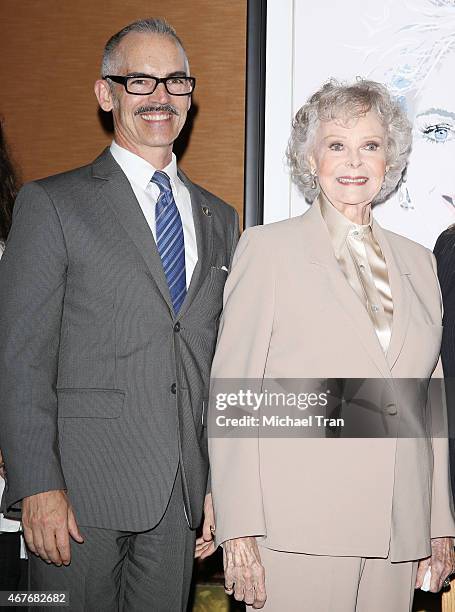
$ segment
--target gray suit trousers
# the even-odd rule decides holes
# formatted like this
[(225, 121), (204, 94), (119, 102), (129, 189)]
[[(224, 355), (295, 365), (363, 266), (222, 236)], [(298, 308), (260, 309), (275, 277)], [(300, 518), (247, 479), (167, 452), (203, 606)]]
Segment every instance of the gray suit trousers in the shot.
[(156, 527), (145, 532), (131, 532), (79, 526), (85, 541), (81, 544), (73, 542), (71, 546), (72, 560), (69, 566), (58, 567), (52, 564), (48, 564), (37, 557), (31, 555), (31, 590), (69, 591), (70, 601), (69, 611), (74, 612), (178, 612), (186, 610), (192, 574), (195, 539), (195, 532), (189, 528), (184, 511), (181, 476), (179, 470), (174, 484), (173, 491), (164, 515)]

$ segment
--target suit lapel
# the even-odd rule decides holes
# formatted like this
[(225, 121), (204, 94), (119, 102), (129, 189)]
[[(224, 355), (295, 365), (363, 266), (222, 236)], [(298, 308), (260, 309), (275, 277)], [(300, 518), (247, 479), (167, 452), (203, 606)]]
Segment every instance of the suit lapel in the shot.
[[(154, 238), (128, 180), (110, 153), (108, 148), (93, 162), (92, 169), (94, 178), (105, 181), (99, 196), (103, 198), (113, 210), (117, 218), (139, 251), (172, 315), (174, 314), (170, 295), (160, 256), (158, 252)], [(178, 318), (186, 312), (198, 291), (210, 268), (212, 248), (212, 210), (203, 194), (197, 188), (180, 170), (179, 176), (189, 190), (194, 222), (198, 254), (198, 259), (187, 294), (178, 314)]]
[(197, 244), (198, 258), (187, 293), (186, 297), (179, 312), (179, 317), (186, 313), (199, 290), (210, 269), (212, 256), (213, 242), (213, 212), (206, 199), (199, 189), (179, 170), (179, 176), (189, 191), (190, 195)]
[(302, 218), (304, 229), (304, 247), (307, 252), (310, 263), (321, 266), (329, 278), (331, 290), (339, 308), (343, 311), (348, 322), (383, 377), (390, 378), (390, 369), (385, 356), (365, 307), (354, 291), (345, 277), (337, 261), (332, 248), (328, 231), (320, 211), (319, 203), (316, 201), (308, 212), (304, 214)]
[(128, 180), (107, 148), (100, 157), (93, 163), (93, 177), (105, 181), (100, 191), (100, 197), (104, 199), (114, 212), (117, 218), (137, 248), (148, 268), (161, 294), (173, 314), (173, 309), (169, 291), (162, 264), (153, 235)]
[(392, 332), (389, 347), (386, 356), (390, 369), (394, 366), (403, 346), (408, 328), (412, 298), (410, 290), (408, 277), (410, 273), (407, 270), (404, 264), (399, 258), (399, 256), (393, 253), (389, 242), (383, 229), (375, 221), (375, 234), (386, 261), (393, 303), (393, 313)]

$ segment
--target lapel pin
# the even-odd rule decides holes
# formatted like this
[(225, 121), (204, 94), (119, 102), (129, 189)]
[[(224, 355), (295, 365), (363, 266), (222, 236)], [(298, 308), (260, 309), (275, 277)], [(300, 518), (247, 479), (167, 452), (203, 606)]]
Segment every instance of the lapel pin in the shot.
[(212, 214), (210, 209), (206, 206), (202, 206), (202, 210), (204, 214), (208, 217), (211, 217)]

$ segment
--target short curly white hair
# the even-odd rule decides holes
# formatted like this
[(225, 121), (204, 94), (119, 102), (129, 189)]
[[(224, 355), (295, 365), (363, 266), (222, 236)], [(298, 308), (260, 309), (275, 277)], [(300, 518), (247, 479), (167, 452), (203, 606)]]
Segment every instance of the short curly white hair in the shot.
[(412, 138), (412, 126), (398, 102), (394, 100), (385, 86), (375, 81), (358, 78), (353, 84), (347, 84), (331, 79), (309, 98), (306, 104), (296, 113), (287, 150), (287, 157), (292, 179), (302, 192), (308, 202), (313, 202), (320, 190), (318, 182), (312, 174), (309, 162), (315, 135), (319, 122), (337, 119), (348, 120), (360, 117), (371, 111), (376, 113), (386, 132), (386, 161), (388, 168), (380, 191), (374, 200), (375, 203), (385, 200), (395, 189), (400, 182), (410, 154)]

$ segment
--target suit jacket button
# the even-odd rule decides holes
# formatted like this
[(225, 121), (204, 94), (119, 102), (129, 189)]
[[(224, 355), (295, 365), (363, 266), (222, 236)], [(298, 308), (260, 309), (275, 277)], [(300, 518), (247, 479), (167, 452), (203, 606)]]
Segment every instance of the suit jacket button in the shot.
[(181, 328), (181, 326), (179, 322), (176, 322), (173, 329), (174, 329), (174, 332), (179, 332)]
[(397, 413), (397, 408), (395, 404), (391, 403), (386, 406), (386, 410), (389, 415), (396, 415)]
[(176, 393), (176, 383), (172, 383), (171, 388), (171, 393), (175, 395)]

